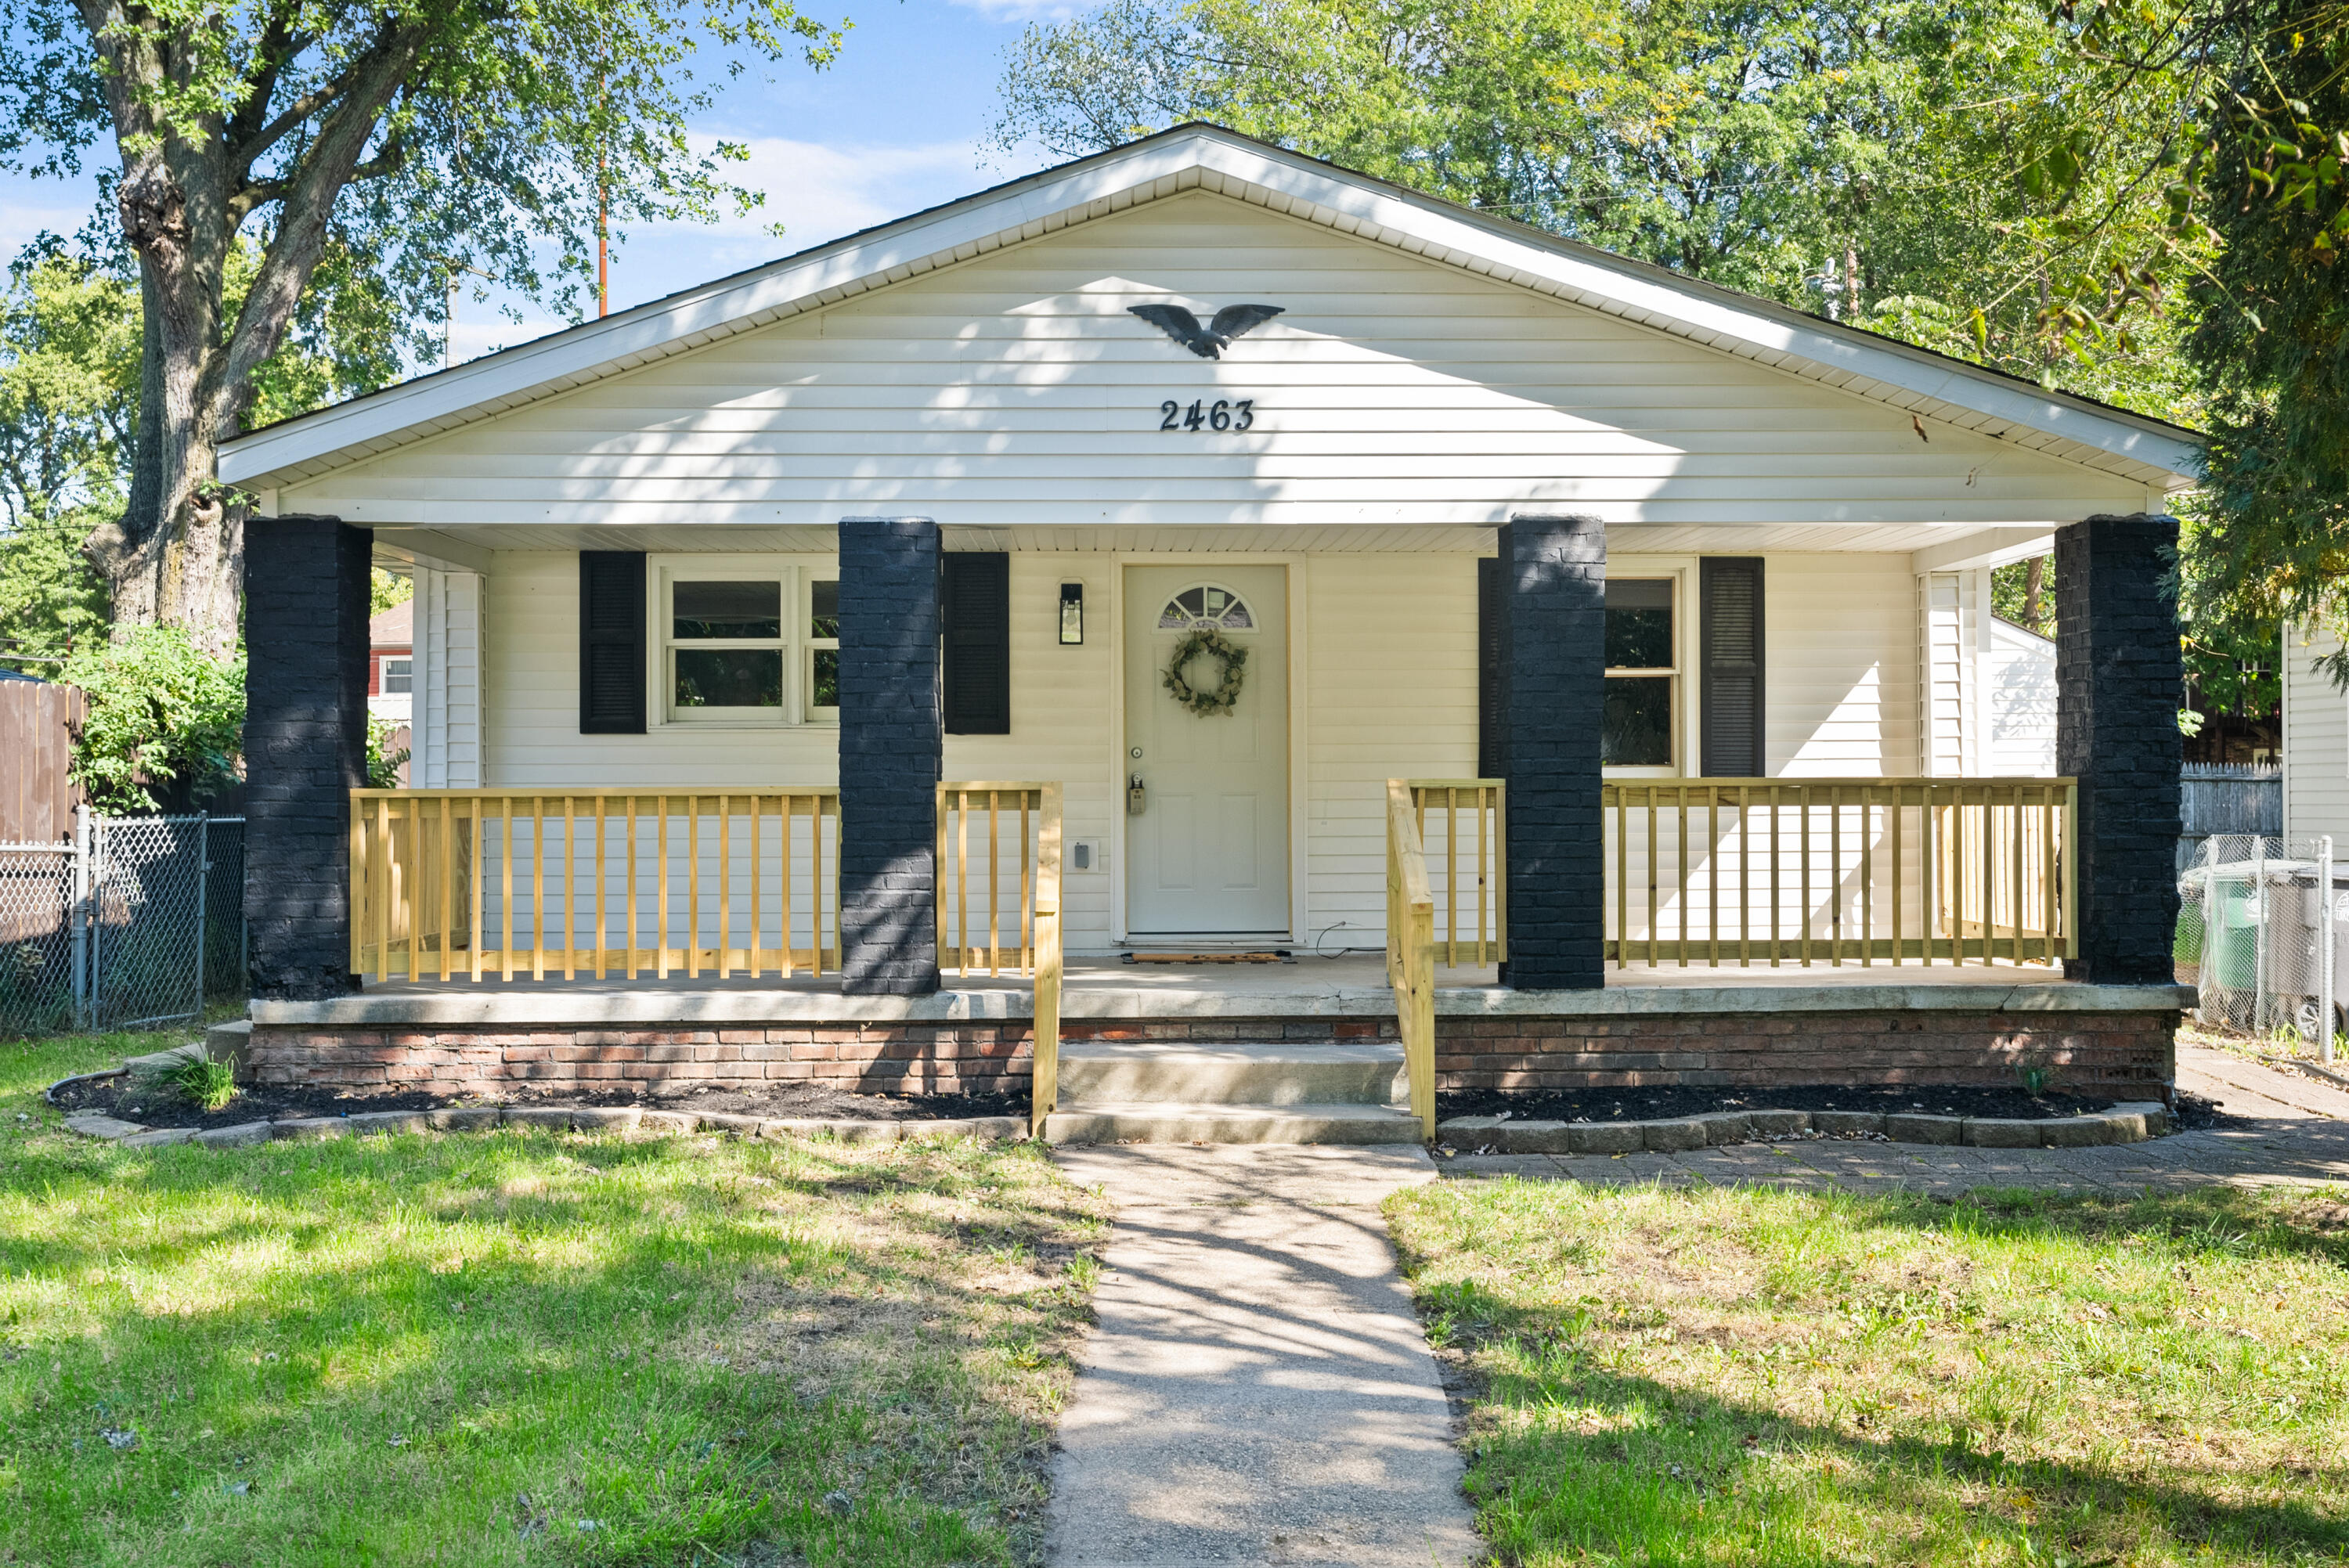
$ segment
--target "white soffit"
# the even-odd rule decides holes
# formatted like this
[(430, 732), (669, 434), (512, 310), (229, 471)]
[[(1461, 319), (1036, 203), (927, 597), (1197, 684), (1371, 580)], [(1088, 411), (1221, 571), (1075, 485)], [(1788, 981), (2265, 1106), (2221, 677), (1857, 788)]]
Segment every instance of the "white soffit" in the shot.
[(1567, 301), (1925, 417), (2172, 491), (2198, 482), (2200, 446), (2193, 432), (2021, 381), (1436, 200), (1210, 127), (1186, 126), (441, 372), (248, 434), (222, 446), (219, 471), (225, 481), (254, 486), (288, 484), (777, 321), (1164, 197), (1205, 190)]

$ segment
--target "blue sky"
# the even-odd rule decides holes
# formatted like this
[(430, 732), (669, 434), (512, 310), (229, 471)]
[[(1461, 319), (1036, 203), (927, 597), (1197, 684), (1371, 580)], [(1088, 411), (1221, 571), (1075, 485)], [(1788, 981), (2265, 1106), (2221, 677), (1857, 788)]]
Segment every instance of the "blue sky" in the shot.
[[(613, 269), (612, 306), (616, 310), (1030, 171), (1041, 159), (983, 157), (981, 144), (993, 119), (1003, 52), (1029, 21), (1063, 16), (1075, 7), (1047, 0), (813, 0), (808, 13), (827, 19), (844, 14), (854, 23), (838, 63), (821, 74), (796, 64), (744, 75), (692, 129), (701, 136), (747, 141), (752, 160), (731, 177), (766, 192), (765, 210), (732, 222), (644, 228), (632, 232)], [(95, 194), (88, 182), (63, 183), (0, 174), (0, 259), (11, 256), (45, 229), (70, 234), (81, 227)], [(502, 296), (478, 303), (468, 294), (459, 303), (455, 348), (460, 359), (536, 335), (559, 323), (526, 308), (520, 326), (496, 314)], [(788, 226), (781, 240), (763, 232), (775, 221)], [(112, 160), (111, 143), (92, 151), (92, 159)]]

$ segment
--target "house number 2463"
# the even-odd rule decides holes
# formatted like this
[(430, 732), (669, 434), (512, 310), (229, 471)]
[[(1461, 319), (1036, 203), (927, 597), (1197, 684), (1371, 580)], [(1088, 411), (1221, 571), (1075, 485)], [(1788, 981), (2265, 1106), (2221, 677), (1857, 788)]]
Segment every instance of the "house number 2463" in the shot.
[(1255, 419), (1252, 399), (1230, 400), (1218, 399), (1210, 404), (1195, 399), (1185, 408), (1175, 399), (1167, 399), (1160, 404), (1162, 431), (1191, 430), (1245, 431), (1251, 428)]

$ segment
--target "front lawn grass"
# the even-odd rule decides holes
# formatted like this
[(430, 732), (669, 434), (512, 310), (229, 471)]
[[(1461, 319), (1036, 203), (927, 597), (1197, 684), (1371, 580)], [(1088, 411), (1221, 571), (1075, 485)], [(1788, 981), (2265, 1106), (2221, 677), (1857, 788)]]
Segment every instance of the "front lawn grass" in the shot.
[(2116, 1565), (2340, 1563), (2349, 1553), (2349, 1212), (2337, 1193), (2216, 1191), (2124, 1201), (1988, 1192), (1965, 1201), (1733, 1190), (1605, 1189), (1513, 1180), (1444, 1181), (1392, 1198), (1388, 1212), (1432, 1340), (1459, 1362), (1473, 1393), (1468, 1485), (1487, 1538), (1505, 1563)]
[(1062, 1181), (1036, 1147), (937, 1140), (870, 1148), (687, 1138), (626, 1140), (520, 1130), (209, 1149), (123, 1150), (66, 1134), (37, 1095), (42, 1082), (184, 1040), (185, 1033), (0, 1046), (0, 1561), (52, 1565), (503, 1563), (1019, 1563), (1039, 1554), (1050, 1426), (1071, 1376), (1068, 1351), (1087, 1313), (1102, 1201)]

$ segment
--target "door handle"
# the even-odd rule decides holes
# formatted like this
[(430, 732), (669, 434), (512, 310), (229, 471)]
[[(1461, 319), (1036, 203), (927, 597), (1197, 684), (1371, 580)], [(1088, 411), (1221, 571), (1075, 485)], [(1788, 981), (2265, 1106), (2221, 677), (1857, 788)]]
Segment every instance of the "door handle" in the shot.
[(1141, 774), (1130, 774), (1127, 790), (1127, 811), (1129, 816), (1137, 817), (1145, 813), (1146, 808), (1146, 787)]

